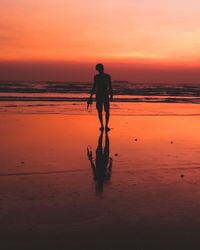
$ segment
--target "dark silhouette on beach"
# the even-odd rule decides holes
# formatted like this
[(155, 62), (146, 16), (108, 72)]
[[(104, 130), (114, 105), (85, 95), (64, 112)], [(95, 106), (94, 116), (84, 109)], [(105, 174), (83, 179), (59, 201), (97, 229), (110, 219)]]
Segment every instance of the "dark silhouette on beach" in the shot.
[(105, 145), (103, 149), (103, 131), (101, 131), (98, 141), (98, 144), (96, 150), (96, 158), (94, 162), (92, 151), (91, 149), (87, 148), (87, 152), (88, 160), (90, 161), (91, 167), (93, 171), (93, 175), (96, 186), (96, 194), (100, 194), (103, 193), (104, 184), (109, 182), (110, 178), (111, 178), (112, 168), (112, 158), (108, 155), (110, 154), (109, 141), (108, 133), (105, 133)]
[(93, 85), (90, 96), (88, 100), (88, 105), (91, 104), (92, 104), (92, 97), (95, 91), (96, 93), (96, 106), (98, 113), (99, 120), (101, 125), (100, 130), (103, 130), (104, 128), (102, 113), (104, 106), (105, 116), (105, 127), (106, 131), (109, 131), (110, 129), (108, 126), (109, 119), (110, 115), (110, 101), (112, 100), (113, 96), (112, 86), (111, 79), (110, 75), (104, 73), (104, 66), (101, 64), (97, 64), (96, 66), (96, 70), (100, 73), (96, 75), (95, 74)]

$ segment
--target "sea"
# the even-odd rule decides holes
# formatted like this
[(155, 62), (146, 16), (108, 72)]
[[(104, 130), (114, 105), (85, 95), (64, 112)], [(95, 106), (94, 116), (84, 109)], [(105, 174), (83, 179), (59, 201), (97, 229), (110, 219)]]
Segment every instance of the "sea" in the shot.
[[(25, 114), (29, 113), (34, 114), (87, 114), (87, 112), (95, 113), (95, 98), (94, 100), (94, 104), (88, 111), (86, 103), (93, 84), (89, 82), (55, 82), (47, 81), (43, 82), (39, 81), (0, 81), (0, 113), (16, 113)], [(200, 84), (195, 84), (173, 83), (169, 84), (163, 83), (134, 83), (126, 81), (113, 81), (113, 87), (114, 97), (111, 106), (111, 112), (118, 115), (200, 115)]]

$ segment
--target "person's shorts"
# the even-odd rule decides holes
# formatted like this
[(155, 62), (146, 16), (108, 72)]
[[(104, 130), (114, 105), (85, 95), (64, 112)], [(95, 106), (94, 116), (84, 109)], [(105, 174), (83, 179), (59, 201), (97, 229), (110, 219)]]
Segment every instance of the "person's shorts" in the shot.
[(110, 108), (110, 102), (108, 97), (106, 98), (97, 98), (96, 101), (96, 107), (98, 111), (98, 112), (102, 112), (104, 106), (104, 111), (107, 112), (109, 112)]

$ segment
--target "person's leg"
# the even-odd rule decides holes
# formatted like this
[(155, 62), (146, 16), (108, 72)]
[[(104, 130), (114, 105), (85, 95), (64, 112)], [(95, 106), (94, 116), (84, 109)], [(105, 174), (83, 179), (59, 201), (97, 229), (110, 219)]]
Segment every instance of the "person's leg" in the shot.
[(106, 124), (106, 130), (109, 131), (110, 129), (108, 126), (110, 114), (109, 109), (108, 112), (107, 110), (105, 114)]
[(103, 107), (103, 103), (99, 101), (97, 101), (96, 106), (98, 113), (98, 117), (101, 125), (100, 130), (103, 130), (104, 129), (103, 122), (102, 112), (103, 108), (102, 105)]
[(100, 130), (103, 130), (104, 128), (103, 123), (102, 110), (100, 112), (98, 109), (98, 114), (99, 120), (101, 125)]
[(110, 115), (110, 105), (109, 100), (106, 100), (104, 104), (105, 116), (106, 125), (105, 128), (106, 126), (106, 131), (109, 131), (110, 129), (108, 126)]

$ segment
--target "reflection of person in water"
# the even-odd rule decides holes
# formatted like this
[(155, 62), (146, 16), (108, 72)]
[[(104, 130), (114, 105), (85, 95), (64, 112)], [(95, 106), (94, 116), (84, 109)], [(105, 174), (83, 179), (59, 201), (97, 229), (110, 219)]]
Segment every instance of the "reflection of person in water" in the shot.
[(109, 140), (108, 133), (105, 133), (105, 144), (104, 149), (102, 145), (103, 139), (103, 133), (102, 131), (99, 137), (98, 144), (96, 151), (96, 158), (95, 163), (93, 157), (92, 152), (88, 147), (87, 149), (87, 153), (89, 161), (90, 161), (91, 167), (93, 171), (94, 178), (96, 185), (96, 192), (97, 194), (101, 194), (103, 191), (103, 187), (104, 183), (108, 183), (111, 177), (112, 167), (112, 158), (109, 157)]

